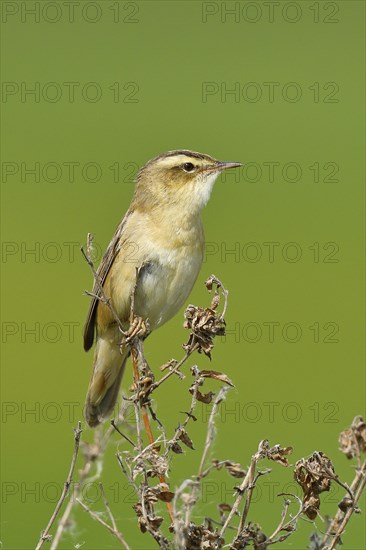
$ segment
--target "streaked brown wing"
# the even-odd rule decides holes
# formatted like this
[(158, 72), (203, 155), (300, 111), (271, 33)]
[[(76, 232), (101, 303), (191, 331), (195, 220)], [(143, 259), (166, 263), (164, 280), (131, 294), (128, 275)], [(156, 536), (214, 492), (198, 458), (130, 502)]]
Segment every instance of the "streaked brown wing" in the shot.
[[(103, 285), (110, 269), (120, 249), (124, 229), (127, 220), (132, 211), (128, 211), (118, 226), (111, 241), (108, 246), (97, 271), (101, 285)], [(92, 296), (84, 329), (84, 350), (87, 351), (92, 347), (94, 339), (96, 311), (97, 313), (98, 298)], [(99, 295), (98, 284), (94, 282), (92, 293), (97, 296)]]

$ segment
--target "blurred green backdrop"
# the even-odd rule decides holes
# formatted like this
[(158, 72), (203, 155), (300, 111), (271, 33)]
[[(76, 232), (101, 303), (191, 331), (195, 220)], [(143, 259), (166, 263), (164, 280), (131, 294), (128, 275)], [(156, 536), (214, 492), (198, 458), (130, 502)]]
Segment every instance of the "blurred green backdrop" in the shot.
[[(52, 511), (66, 475), (72, 450), (72, 428), (81, 417), (93, 356), (82, 351), (81, 332), (88, 304), (82, 290), (91, 286), (91, 275), (78, 250), (90, 230), (103, 251), (131, 198), (135, 170), (155, 154), (176, 148), (187, 148), (246, 163), (239, 177), (233, 172), (218, 181), (204, 216), (208, 255), (189, 302), (205, 306), (209, 299), (202, 283), (213, 272), (229, 287), (228, 336), (215, 344), (211, 368), (225, 371), (236, 384), (219, 416), (213, 458), (228, 458), (247, 466), (261, 439), (294, 447), (292, 462), (319, 449), (331, 457), (342, 480), (351, 482), (354, 467), (338, 450), (338, 433), (364, 412), (364, 296), (363, 292), (364, 155), (364, 1), (313, 2), (149, 2), (32, 2), (2, 2), (2, 260), (3, 282), (2, 307), (2, 452), (2, 548), (33, 548)], [(133, 549), (155, 548), (153, 540), (138, 532), (129, 488), (114, 458), (115, 445), (110, 445), (102, 477), (119, 526)], [(261, 482), (249, 519), (260, 522), (266, 534), (275, 530), (283, 501), (274, 495), (283, 490), (300, 492), (292, 483), (292, 472), (272, 463), (273, 472)], [(118, 542), (78, 508), (73, 526), (59, 548), (118, 548)], [(146, 354), (153, 368), (182, 353), (181, 345), (187, 338), (179, 315), (147, 341)], [(189, 378), (182, 382), (173, 379), (158, 395), (157, 411), (169, 430), (173, 429), (190, 403)], [(197, 449), (174, 458), (172, 487), (197, 471), (209, 410), (201, 407), (197, 421), (189, 431)], [(216, 504), (230, 500), (236, 481), (220, 472), (205, 487), (197, 513), (217, 517)], [(344, 540), (344, 549), (365, 549), (366, 539), (362, 515), (353, 517)], [(304, 549), (315, 526), (300, 520), (298, 533), (277, 548)], [(322, 515), (333, 514), (342, 493), (335, 488), (323, 498)], [(94, 510), (102, 510), (100, 495), (92, 489), (86, 498)], [(188, 362), (209, 369), (209, 360), (198, 355)], [(82, 437), (90, 441), (91, 431), (87, 429)]]

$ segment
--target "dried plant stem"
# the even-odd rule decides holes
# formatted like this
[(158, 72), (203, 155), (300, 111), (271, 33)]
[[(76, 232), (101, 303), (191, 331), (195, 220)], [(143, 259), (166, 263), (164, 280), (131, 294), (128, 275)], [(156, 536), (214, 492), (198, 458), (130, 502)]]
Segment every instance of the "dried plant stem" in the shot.
[(150, 422), (148, 417), (148, 413), (145, 405), (142, 405), (141, 410), (142, 408), (142, 416), (146, 432), (148, 437), (149, 443), (153, 444), (154, 443), (154, 439), (151, 428)]
[(106, 509), (111, 521), (113, 529), (115, 535), (125, 548), (126, 550), (130, 550), (130, 549), (121, 532), (118, 530), (114, 516), (111, 510), (107, 499), (105, 494), (104, 487), (102, 483), (100, 483), (100, 486), (105, 506)]
[(242, 514), (237, 532), (237, 536), (239, 535), (244, 528), (245, 524), (249, 511), (251, 503), (252, 496), (256, 481), (259, 476), (258, 473), (252, 483), (249, 483), (247, 491), (246, 500), (243, 513)]
[[(300, 498), (294, 494), (288, 493), (281, 493), (277, 496), (290, 496), (298, 500), (299, 504), (299, 508), (297, 513), (290, 520), (286, 522), (287, 515), (291, 502), (287, 498), (284, 503), (284, 508), (281, 515), (281, 520), (279, 524), (275, 530), (266, 541), (267, 544), (274, 544), (280, 540), (274, 538), (279, 534), (281, 530), (286, 530), (292, 524), (296, 524), (297, 520), (301, 514), (303, 510), (303, 504)], [(281, 537), (281, 542), (287, 538), (292, 535), (292, 531), (290, 531)]]
[(94, 280), (98, 288), (98, 293), (100, 294), (94, 295), (93, 293), (86, 291), (85, 293), (90, 296), (96, 298), (109, 308), (121, 332), (125, 336), (126, 334), (122, 324), (111, 302), (110, 298), (106, 296), (99, 276), (90, 257), (89, 244), (90, 234), (88, 234), (88, 253), (85, 252), (83, 247), (81, 247), (81, 251), (84, 258), (88, 264), (93, 274)]
[[(351, 517), (355, 510), (355, 508), (366, 485), (366, 460), (357, 473), (351, 486), (351, 491), (355, 491), (353, 502), (346, 513), (339, 510), (332, 522), (323, 541), (324, 543), (329, 537), (333, 537), (328, 549), (329, 550), (334, 550), (339, 542)], [(336, 531), (334, 535), (331, 532)]]
[[(96, 456), (93, 451), (86, 454), (85, 461), (82, 469), (80, 470), (78, 482), (74, 484), (74, 489), (72, 497), (68, 503), (59, 523), (56, 533), (52, 541), (51, 550), (56, 550), (59, 544), (72, 512), (75, 504), (79, 500), (80, 491), (83, 485), (88, 479), (91, 470), (96, 461), (102, 462), (105, 450), (112, 434), (115, 429), (119, 431), (116, 424), (113, 421), (113, 425), (110, 426), (103, 436), (99, 428), (95, 431), (94, 444), (94, 449), (98, 449)], [(117, 423), (124, 418), (125, 404), (123, 402), (118, 414)], [(89, 479), (97, 479), (101, 473), (101, 468), (99, 468), (96, 475)]]
[(252, 456), (251, 462), (247, 473), (244, 479), (238, 489), (238, 493), (235, 501), (233, 506), (228, 515), (222, 528), (220, 532), (220, 536), (222, 538), (231, 521), (233, 517), (237, 512), (240, 506), (241, 502), (248, 487), (254, 482), (255, 470), (258, 460), (259, 462), (260, 457), (258, 453)]
[(286, 521), (287, 513), (290, 506), (290, 501), (286, 500), (284, 504), (284, 507), (281, 514), (281, 520), (279, 524), (272, 534), (267, 540), (266, 542), (269, 541), (273, 541), (275, 537), (279, 534), (281, 530), (284, 526)]
[(69, 471), (62, 493), (53, 513), (45, 530), (43, 531), (36, 547), (36, 550), (39, 550), (42, 546), (44, 542), (50, 538), (49, 532), (57, 516), (68, 493), (71, 484), (79, 449), (80, 443), (80, 439), (82, 431), (80, 422), (79, 421), (76, 429), (74, 429), (74, 449), (70, 467)]
[(225, 399), (229, 387), (223, 385), (213, 403), (208, 422), (206, 437), (204, 448), (202, 453), (197, 475), (195, 480), (192, 484), (191, 506), (187, 506), (186, 511), (184, 524), (186, 529), (188, 527), (191, 515), (192, 508), (196, 501), (201, 482), (205, 474), (204, 467), (208, 453), (214, 440), (215, 426), (215, 418), (219, 404)]
[(119, 429), (114, 420), (111, 420), (111, 425), (119, 434), (120, 435), (127, 441), (131, 444), (133, 448), (136, 448), (135, 443), (125, 434)]
[(167, 457), (172, 448), (173, 445), (178, 442), (180, 434), (182, 429), (185, 429), (188, 423), (193, 417), (193, 412), (196, 406), (197, 402), (197, 395), (198, 385), (197, 379), (193, 386), (193, 392), (191, 402), (190, 410), (186, 413), (185, 411), (186, 417), (182, 424), (179, 424), (172, 439), (168, 443), (166, 446), (165, 455), (163, 456)]
[(159, 387), (160, 386), (170, 377), (174, 374), (175, 374), (179, 371), (181, 367), (192, 354), (198, 347), (198, 343), (196, 343), (176, 365), (164, 376), (159, 380), (158, 381), (153, 383), (150, 389), (152, 391)]
[[(334, 536), (345, 514), (341, 509), (339, 509), (330, 524), (322, 540), (322, 544), (325, 544), (330, 537)], [(357, 490), (362, 479), (366, 473), (366, 463), (364, 463), (362, 468), (360, 468), (356, 474), (350, 487), (350, 489), (353, 495), (353, 501), (354, 499), (354, 495)]]
[[(69, 501), (61, 518), (58, 525), (55, 536), (53, 538), (50, 550), (56, 550), (59, 544), (72, 512), (83, 485), (88, 479), (91, 470), (96, 461), (102, 462), (101, 461), (114, 429), (118, 429), (115, 423), (111, 425), (102, 437), (100, 428), (95, 431), (94, 444), (94, 448), (98, 449), (97, 456), (92, 453), (87, 453), (83, 467), (79, 472), (79, 480), (74, 484), (72, 497)], [(118, 414), (117, 423), (124, 418), (125, 404), (123, 402)], [(93, 478), (94, 479), (98, 478), (101, 473), (101, 468)]]
[(60, 541), (65, 528), (66, 528), (70, 515), (75, 503), (74, 497), (80, 492), (75, 486), (73, 497), (74, 498), (70, 499), (60, 520), (57, 529), (56, 533), (52, 540), (51, 546), (51, 550), (56, 550)]
[(141, 494), (141, 503), (143, 515), (144, 519), (146, 523), (146, 529), (152, 536), (159, 546), (160, 550), (168, 550), (169, 544), (159, 529), (153, 529), (150, 525), (146, 508), (145, 504), (146, 494), (145, 496), (146, 486), (143, 486)]
[(99, 523), (115, 536), (119, 540), (126, 550), (130, 550), (130, 549), (123, 537), (122, 533), (115, 527), (115, 523), (112, 527), (107, 523), (96, 513), (91, 510), (81, 499), (77, 498), (76, 499), (76, 500), (82, 507), (93, 519)]
[[(145, 404), (141, 404), (141, 412), (145, 428), (148, 438), (150, 444), (152, 445), (155, 443), (149, 419), (147, 408)], [(135, 384), (137, 385), (138, 392), (139, 394), (138, 382), (139, 378), (139, 374), (137, 362), (137, 353), (134, 347), (131, 350), (132, 361), (133, 365), (134, 375)], [(169, 516), (172, 523), (174, 522), (173, 511), (171, 502), (166, 502), (166, 505)], [(160, 475), (159, 478), (161, 483), (167, 484), (166, 480), (164, 475)]]
[(200, 482), (203, 476), (203, 471), (204, 465), (206, 461), (207, 455), (212, 444), (214, 438), (215, 426), (215, 418), (219, 404), (224, 400), (229, 387), (223, 386), (220, 390), (217, 396), (214, 401), (209, 418), (206, 437), (204, 448), (201, 458), (199, 469), (196, 480)]
[(74, 484), (74, 488), (72, 497), (69, 501), (62, 516), (60, 520), (57, 528), (56, 533), (52, 541), (51, 550), (56, 550), (59, 544), (65, 529), (67, 526), (71, 513), (73, 510), (76, 500), (79, 495), (82, 483), (86, 478), (90, 470), (91, 462), (89, 466), (88, 462), (85, 467), (81, 470), (78, 482)]
[[(141, 404), (141, 408), (142, 416), (145, 428), (148, 438), (150, 444), (154, 443), (154, 440), (150, 424), (146, 407), (144, 404)], [(131, 352), (135, 385), (138, 391), (138, 395), (140, 393), (139, 386), (139, 374), (137, 356), (137, 352), (135, 347), (132, 347)]]

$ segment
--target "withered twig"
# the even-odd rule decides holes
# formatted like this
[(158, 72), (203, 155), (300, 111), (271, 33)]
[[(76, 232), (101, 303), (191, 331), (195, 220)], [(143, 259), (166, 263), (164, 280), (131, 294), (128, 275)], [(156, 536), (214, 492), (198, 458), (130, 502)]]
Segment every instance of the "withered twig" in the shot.
[(226, 395), (230, 388), (227, 386), (222, 386), (220, 390), (213, 403), (212, 409), (209, 417), (205, 443), (202, 455), (197, 476), (197, 481), (201, 481), (203, 472), (204, 465), (206, 461), (207, 455), (212, 444), (214, 438), (215, 424), (215, 419), (218, 407), (218, 406), (226, 397)]
[[(366, 460), (356, 475), (354, 482), (351, 487), (351, 491), (353, 487), (357, 488), (355, 493), (352, 505), (348, 509), (344, 515), (337, 518), (337, 514), (327, 532), (325, 540), (326, 540), (330, 537), (333, 537), (329, 546), (327, 550), (334, 550), (336, 546), (340, 541), (341, 537), (345, 530), (346, 526), (355, 510), (357, 504), (365, 487), (366, 483)], [(336, 533), (332, 536), (332, 530), (336, 527)]]
[(175, 443), (178, 443), (179, 438), (182, 428), (184, 431), (188, 423), (192, 418), (192, 414), (195, 408), (197, 402), (198, 380), (197, 378), (194, 384), (192, 396), (191, 401), (190, 410), (186, 413), (186, 417), (182, 424), (179, 424), (171, 440), (167, 442), (166, 447), (165, 453), (165, 457), (167, 457)]
[[(197, 474), (194, 479), (187, 479), (176, 489), (173, 501), (174, 521), (174, 534), (176, 547), (183, 550), (187, 547), (186, 533), (189, 526), (192, 510), (196, 502), (198, 493), (202, 480), (212, 468), (210, 467), (204, 470), (204, 465), (214, 437), (215, 421), (218, 406), (224, 399), (229, 388), (226, 386), (221, 388), (213, 404), (209, 418), (206, 439)], [(183, 424), (178, 427), (172, 440), (168, 442), (168, 450), (177, 440), (177, 436), (186, 425), (192, 416), (192, 413), (196, 404), (198, 387), (200, 382), (197, 377), (193, 387), (191, 407)], [(184, 520), (182, 518), (182, 513), (178, 508), (178, 500), (183, 502)], [(185, 492), (190, 489), (190, 494)]]
[(192, 482), (192, 493), (190, 501), (191, 505), (186, 507), (185, 521), (184, 522), (185, 527), (187, 529), (190, 519), (192, 508), (196, 501), (200, 484), (204, 476), (204, 466), (214, 438), (215, 428), (215, 418), (219, 404), (226, 398), (227, 393), (230, 388), (227, 386), (222, 386), (213, 403), (208, 422), (205, 443), (201, 457), (197, 475), (193, 484)]
[[(155, 443), (149, 419), (148, 414), (147, 408), (143, 400), (140, 404), (142, 416), (145, 428), (148, 438), (150, 444), (153, 445)], [(131, 353), (133, 363), (135, 382), (135, 384), (138, 388), (139, 376), (137, 360), (137, 354), (135, 348), (132, 348)], [(174, 522), (172, 506), (171, 502), (166, 502), (166, 505), (169, 516), (172, 523)], [(167, 484), (165, 476), (162, 473), (159, 477), (161, 483)], [(140, 346), (142, 349), (142, 342), (140, 342)]]
[[(72, 498), (70, 499), (60, 520), (54, 537), (51, 546), (51, 550), (55, 550), (57, 549), (74, 507), (77, 498), (79, 497), (82, 486), (89, 480), (90, 481), (97, 479), (100, 475), (102, 470), (101, 465), (105, 450), (112, 434), (114, 430), (111, 425), (103, 436), (100, 427), (95, 430), (94, 440), (92, 450), (90, 446), (86, 446), (85, 459), (83, 467), (79, 472), (79, 479), (74, 485)], [(117, 423), (123, 420), (126, 404), (122, 402), (117, 419)], [(89, 477), (90, 472), (95, 462), (97, 465), (97, 473), (94, 477)], [(117, 429), (116, 424), (114, 424), (115, 429)]]
[(86, 294), (95, 298), (100, 301), (109, 308), (114, 318), (121, 333), (126, 337), (126, 332), (113, 306), (109, 297), (105, 293), (101, 282), (99, 276), (89, 255), (85, 252), (83, 247), (81, 247), (81, 251), (84, 258), (88, 264), (92, 271), (94, 278), (96, 284), (98, 289), (98, 294), (94, 294), (88, 291), (85, 291)]
[[(334, 535), (344, 517), (344, 512), (340, 509), (339, 509), (329, 525), (327, 530), (323, 537), (322, 544), (325, 544), (328, 539)], [(366, 468), (365, 464), (358, 469), (350, 487), (353, 495), (354, 495), (358, 488), (362, 479), (366, 474)], [(362, 469), (364, 469), (364, 472), (362, 476)], [(359, 456), (358, 461), (359, 463)]]
[(284, 508), (281, 514), (281, 519), (279, 524), (273, 533), (266, 540), (266, 544), (275, 544), (278, 542), (283, 542), (287, 538), (292, 535), (295, 529), (291, 530), (287, 533), (276, 540), (275, 537), (279, 534), (281, 530), (286, 530), (292, 525), (296, 526), (296, 523), (303, 510), (303, 504), (301, 500), (298, 496), (291, 493), (281, 493), (277, 496), (290, 496), (298, 500), (299, 504), (299, 509), (295, 516), (293, 516), (290, 520), (286, 522), (287, 515), (291, 502), (291, 501), (286, 498), (284, 504)]
[(125, 541), (122, 534), (117, 530), (116, 530), (106, 522), (96, 513), (89, 508), (81, 499), (77, 498), (76, 497), (76, 502), (78, 502), (82, 507), (93, 519), (99, 523), (115, 536), (121, 543), (125, 548), (127, 550), (129, 550), (129, 547)]
[(138, 487), (134, 481), (130, 474), (123, 463), (122, 458), (119, 452), (116, 453), (117, 460), (124, 474), (128, 480), (130, 484), (133, 488), (137, 496), (140, 496)]
[(222, 318), (223, 320), (226, 314), (228, 303), (228, 296), (229, 292), (224, 286), (220, 280), (214, 275), (211, 275), (210, 279), (216, 284), (218, 289), (221, 289), (222, 293), (224, 297), (224, 304), (222, 312), (220, 315), (221, 320)]
[(245, 492), (251, 484), (253, 484), (257, 462), (261, 459), (261, 455), (257, 452), (252, 456), (250, 465), (246, 475), (242, 482), (237, 490), (237, 496), (235, 500), (234, 504), (230, 511), (220, 532), (220, 537), (222, 538), (231, 521), (233, 517), (237, 512), (240, 506), (242, 500), (244, 496)]
[(248, 516), (249, 511), (252, 497), (255, 486), (258, 479), (261, 475), (265, 475), (271, 471), (272, 470), (268, 469), (261, 472), (260, 470), (255, 476), (253, 482), (248, 485), (246, 500), (243, 513), (242, 514), (237, 532), (238, 536), (244, 528), (247, 516)]
[(70, 467), (68, 475), (64, 485), (62, 493), (53, 513), (45, 530), (43, 531), (36, 547), (36, 550), (40, 549), (45, 541), (50, 539), (49, 532), (57, 516), (68, 493), (71, 484), (79, 449), (81, 433), (82, 433), (81, 424), (79, 421), (77, 427), (78, 428), (74, 429), (74, 449)]
[(110, 507), (107, 499), (105, 494), (104, 487), (102, 483), (100, 483), (100, 486), (103, 499), (105, 506), (106, 509), (111, 521), (113, 529), (113, 531), (115, 535), (125, 548), (126, 550), (130, 550), (130, 549), (122, 534), (117, 527), (115, 519)]
[(275, 537), (279, 534), (283, 527), (285, 523), (287, 517), (287, 513), (290, 506), (290, 501), (286, 499), (285, 498), (284, 507), (281, 513), (281, 519), (279, 524), (275, 530), (272, 534), (266, 541), (273, 541)]
[(136, 446), (134, 442), (125, 434), (118, 428), (114, 420), (111, 420), (111, 425), (117, 432), (118, 433), (134, 447), (132, 448), (136, 448)]
[(69, 520), (70, 515), (75, 503), (74, 497), (76, 492), (76, 483), (74, 489), (74, 494), (71, 499), (70, 499), (60, 520), (54, 537), (53, 538), (51, 544), (51, 550), (56, 550)]
[(146, 508), (145, 503), (145, 490), (148, 485), (142, 486), (141, 497), (141, 505), (143, 517), (145, 521), (145, 527), (155, 540), (159, 546), (159, 550), (168, 550), (169, 544), (161, 532), (160, 529), (156, 529), (151, 527)]
[(150, 393), (160, 386), (171, 376), (179, 371), (180, 368), (193, 353), (193, 352), (197, 350), (198, 346), (198, 343), (196, 343), (175, 366), (174, 368), (173, 368), (165, 375), (159, 380), (153, 383), (150, 388)]
[[(255, 475), (257, 463), (262, 459), (267, 458), (283, 464), (287, 465), (287, 460), (282, 458), (292, 451), (292, 448), (288, 447), (282, 449), (278, 444), (269, 449), (269, 442), (266, 440), (262, 440), (259, 444), (257, 452), (252, 456), (249, 468), (241, 484), (237, 489), (237, 496), (233, 505), (226, 519), (220, 532), (220, 537), (222, 538), (233, 517), (238, 511), (240, 505), (246, 491), (248, 491), (249, 487), (252, 487), (256, 480)], [(263, 471), (262, 474), (269, 473), (268, 472)], [(247, 500), (248, 505), (251, 503)], [(244, 525), (240, 524), (243, 528)]]

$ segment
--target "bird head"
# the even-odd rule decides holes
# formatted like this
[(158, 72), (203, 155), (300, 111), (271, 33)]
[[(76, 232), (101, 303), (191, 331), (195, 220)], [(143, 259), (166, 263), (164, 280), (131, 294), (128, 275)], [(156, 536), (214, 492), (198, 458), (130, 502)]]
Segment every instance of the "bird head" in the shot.
[(147, 162), (140, 170), (137, 177), (135, 196), (135, 203), (144, 208), (164, 207), (177, 205), (184, 209), (188, 209), (192, 213), (201, 210), (209, 200), (214, 183), (220, 173), (225, 170), (242, 166), (240, 162), (222, 162), (209, 155), (187, 150), (174, 150), (160, 155)]

